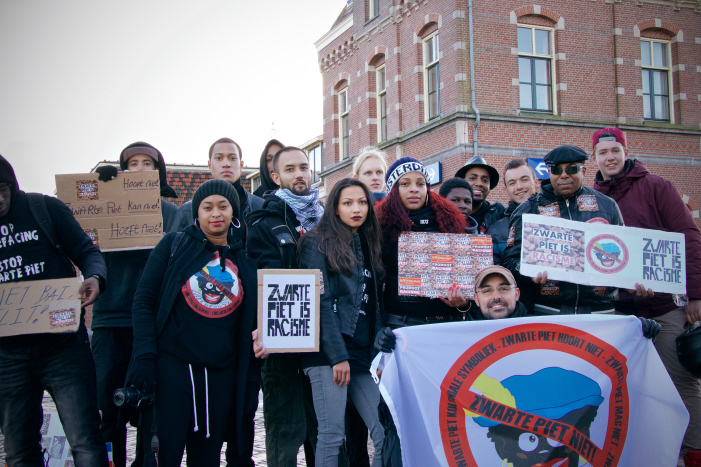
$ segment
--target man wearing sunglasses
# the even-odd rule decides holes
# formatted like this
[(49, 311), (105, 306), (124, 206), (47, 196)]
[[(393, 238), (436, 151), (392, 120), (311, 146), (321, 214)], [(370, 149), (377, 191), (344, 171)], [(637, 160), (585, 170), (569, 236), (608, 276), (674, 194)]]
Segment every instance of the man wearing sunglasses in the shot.
[(616, 288), (587, 286), (560, 281), (549, 280), (545, 271), (532, 278), (520, 275), (520, 266), (522, 235), (522, 215), (527, 214), (537, 214), (590, 223), (595, 222), (616, 225), (623, 225), (623, 218), (615, 201), (593, 189), (582, 186), (586, 170), (584, 164), (588, 159), (587, 153), (576, 146), (564, 145), (549, 152), (544, 159), (549, 168), (549, 183), (543, 182), (538, 194), (523, 202), (512, 215), (509, 227), (509, 236), (504, 256), (504, 264), (515, 276), (521, 289), (528, 288), (533, 292), (534, 304), (533, 314), (540, 315), (606, 313), (613, 313)]

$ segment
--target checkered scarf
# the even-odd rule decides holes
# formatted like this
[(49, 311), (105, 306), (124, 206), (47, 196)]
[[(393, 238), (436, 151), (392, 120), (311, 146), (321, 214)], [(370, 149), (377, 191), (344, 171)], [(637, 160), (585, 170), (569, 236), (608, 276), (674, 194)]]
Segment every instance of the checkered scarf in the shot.
[(319, 201), (319, 191), (315, 189), (310, 190), (309, 195), (305, 196), (296, 195), (287, 189), (278, 189), (274, 194), (288, 204), (295, 214), (297, 219), (302, 226), (305, 232), (307, 232), (316, 226), (319, 222), (324, 212), (324, 208)]

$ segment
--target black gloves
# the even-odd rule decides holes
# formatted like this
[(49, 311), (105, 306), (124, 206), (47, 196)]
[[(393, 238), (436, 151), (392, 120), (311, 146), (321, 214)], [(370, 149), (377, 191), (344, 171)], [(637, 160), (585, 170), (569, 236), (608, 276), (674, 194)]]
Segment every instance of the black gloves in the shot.
[(99, 174), (98, 178), (100, 181), (107, 182), (115, 178), (118, 174), (118, 170), (115, 166), (107, 165), (105, 166), (100, 166), (94, 170)]
[(396, 338), (393, 333), (391, 327), (384, 327), (377, 333), (374, 344), (377, 349), (385, 353), (391, 353), (395, 349), (396, 343)]
[(153, 394), (155, 389), (156, 367), (156, 359), (152, 357), (145, 357), (135, 361), (131, 376), (131, 385), (143, 393), (141, 394), (148, 395)]
[(661, 325), (655, 321), (650, 319), (640, 318), (639, 317), (640, 322), (641, 320), (643, 336), (646, 338), (655, 340), (654, 339), (657, 335), (661, 329)]

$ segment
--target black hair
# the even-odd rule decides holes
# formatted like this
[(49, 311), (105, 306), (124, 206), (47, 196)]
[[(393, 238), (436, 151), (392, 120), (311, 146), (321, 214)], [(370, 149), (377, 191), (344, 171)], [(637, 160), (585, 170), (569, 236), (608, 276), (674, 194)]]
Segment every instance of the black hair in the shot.
[(308, 156), (305, 151), (297, 147), (289, 146), (285, 146), (287, 147), (284, 147), (276, 153), (273, 159), (273, 172), (278, 173), (279, 176), (278, 165), (278, 161), (281, 155), (286, 152), (295, 151), (299, 151), (303, 153), (307, 158), (308, 161)]
[(474, 198), (474, 193), (471, 185), (463, 178), (455, 177), (457, 178), (452, 178), (442, 183), (439, 189), (439, 195), (445, 198), (449, 195), (450, 191), (456, 188), (463, 188), (468, 189), (470, 193), (472, 198)]
[[(311, 232), (315, 232), (319, 237), (319, 249), (326, 257), (330, 271), (351, 275), (357, 261), (353, 246), (352, 232), (349, 226), (342, 222), (336, 213), (341, 197), (342, 190), (349, 187), (360, 187), (363, 191), (367, 200), (368, 212), (365, 222), (360, 226), (358, 232), (367, 243), (371, 258), (371, 262), (378, 282), (383, 280), (385, 272), (382, 260), (382, 250), (381, 246), (382, 236), (381, 229), (373, 208), (371, 195), (366, 185), (354, 178), (346, 178), (341, 180), (334, 186), (329, 195), (325, 206), (324, 213), (319, 223)], [(310, 233), (306, 233), (300, 241), (300, 252)]]
[(219, 139), (212, 144), (209, 149), (209, 157), (210, 161), (213, 155), (214, 146), (217, 144), (222, 143), (227, 143), (234, 144), (238, 150), (239, 158), (240, 159), (242, 159), (242, 151), (238, 143), (231, 139), (226, 137), (224, 137)]

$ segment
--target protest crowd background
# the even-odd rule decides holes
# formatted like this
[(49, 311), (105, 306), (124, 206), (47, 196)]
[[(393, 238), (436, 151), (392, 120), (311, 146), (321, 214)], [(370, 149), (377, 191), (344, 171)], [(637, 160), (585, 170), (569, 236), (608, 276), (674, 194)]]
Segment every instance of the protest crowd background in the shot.
[[(155, 465), (152, 443), (157, 432), (159, 465), (219, 466), (252, 466), (254, 445), (264, 430), (266, 466), (293, 466), (301, 449), (307, 466), (402, 466), (398, 431), (370, 370), (377, 353), (392, 354), (400, 328), (438, 323), (583, 314), (626, 315), (639, 317), (643, 337), (654, 340), (655, 347), (691, 418), (676, 453), (679, 466), (701, 466), (701, 381), (677, 355), (676, 338), (701, 319), (701, 188), (698, 169), (701, 145), (701, 4), (690, 1), (545, 2), (540, 5), (512, 2), (350, 0), (326, 34), (315, 43), (323, 86), (323, 134), (281, 142), (274, 137), (244, 151), (235, 139), (244, 129), (233, 129), (192, 158), (191, 165), (174, 164), (153, 144), (129, 141), (90, 169), (102, 184), (118, 183), (125, 172), (158, 171), (162, 239), (155, 248), (101, 252), (62, 200), (23, 192), (12, 152), (0, 156), (0, 225), (3, 237), (16, 238), (8, 232), (35, 232), (1, 245), (2, 283), (64, 278), (83, 273), (81, 322), (76, 333), (0, 335), (0, 427), (7, 466), (40, 466), (54, 448), (42, 440), (42, 400), (45, 389), (54, 399), (72, 453), (65, 466), (106, 466), (108, 457), (119, 467), (127, 465), (127, 424), (137, 429), (134, 467)], [(522, 217), (529, 214), (684, 234), (686, 295), (646, 287), (596, 287), (522, 273), (530, 238), (522, 229)], [(320, 269), (320, 343), (316, 352), (268, 353), (258, 340), (258, 271), (266, 269)], [(491, 239), (493, 254), (482, 274), (476, 269), (470, 291), (452, 283), (438, 299), (406, 294), (403, 232), (418, 234), (469, 234)], [(120, 388), (136, 388), (140, 407), (113, 404), (113, 393)], [(254, 422), (261, 401), (265, 426)], [(581, 458), (569, 456), (563, 465), (574, 465)], [(604, 260), (617, 253), (601, 250)]]

